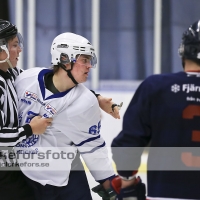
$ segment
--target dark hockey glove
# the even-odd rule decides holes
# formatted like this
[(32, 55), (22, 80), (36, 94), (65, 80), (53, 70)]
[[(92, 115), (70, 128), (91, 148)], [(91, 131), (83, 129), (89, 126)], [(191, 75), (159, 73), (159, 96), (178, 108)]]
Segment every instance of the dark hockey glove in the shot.
[(96, 193), (101, 197), (102, 197), (102, 200), (115, 200), (116, 194), (113, 190), (113, 189), (110, 188), (110, 189), (105, 190), (103, 186), (101, 184), (99, 185), (98, 185), (93, 188), (92, 187), (92, 191)]
[(146, 195), (145, 197), (146, 191), (145, 184), (141, 181), (140, 177), (137, 177), (135, 184), (126, 188), (121, 189), (121, 185), (120, 187), (119, 182), (120, 177), (115, 177), (115, 178), (111, 180), (111, 185), (114, 191), (117, 193), (116, 200), (123, 200), (127, 198), (129, 198), (131, 200), (131, 196), (133, 200), (135, 200), (136, 197), (137, 199), (138, 200), (146, 200)]

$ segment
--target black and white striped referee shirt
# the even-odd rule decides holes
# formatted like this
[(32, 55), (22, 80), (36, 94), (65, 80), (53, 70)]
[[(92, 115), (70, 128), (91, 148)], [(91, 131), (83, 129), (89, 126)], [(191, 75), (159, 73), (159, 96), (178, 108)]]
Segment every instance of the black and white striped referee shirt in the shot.
[(19, 127), (18, 120), (18, 100), (16, 92), (14, 86), (15, 77), (20, 74), (23, 70), (19, 69), (16, 68), (12, 69), (9, 68), (7, 72), (0, 70), (0, 146), (14, 146), (18, 143), (30, 136), (32, 135), (32, 131), (31, 126), (27, 124), (21, 127)]

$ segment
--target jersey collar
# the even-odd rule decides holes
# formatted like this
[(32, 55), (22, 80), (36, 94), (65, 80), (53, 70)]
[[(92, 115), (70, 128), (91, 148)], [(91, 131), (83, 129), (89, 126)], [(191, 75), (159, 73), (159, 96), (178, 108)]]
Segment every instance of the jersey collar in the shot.
[(53, 94), (45, 98), (45, 93), (46, 87), (45, 89), (44, 75), (48, 73), (53, 73), (53, 70), (48, 69), (44, 69), (40, 71), (38, 75), (38, 80), (42, 96), (44, 100), (46, 100), (54, 98), (59, 98), (65, 96), (72, 88), (64, 92), (60, 92), (55, 94)]

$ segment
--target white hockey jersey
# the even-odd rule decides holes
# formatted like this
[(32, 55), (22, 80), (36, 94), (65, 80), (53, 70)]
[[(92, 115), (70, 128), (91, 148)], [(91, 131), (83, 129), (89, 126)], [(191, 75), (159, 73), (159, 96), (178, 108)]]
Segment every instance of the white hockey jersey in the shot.
[(15, 84), (19, 100), (19, 117), (20, 125), (30, 122), (31, 118), (37, 115), (45, 117), (53, 117), (53, 122), (51, 126), (47, 128), (46, 132), (41, 135), (34, 135), (23, 141), (16, 146), (15, 150), (21, 170), (29, 178), (44, 185), (48, 184), (56, 186), (62, 186), (67, 185), (72, 162), (75, 157), (78, 149), (80, 153), (95, 180), (102, 180), (114, 175), (112, 164), (108, 157), (105, 141), (101, 138), (100, 133), (101, 124), (99, 104), (95, 96), (82, 84), (78, 84), (73, 88), (65, 92), (54, 94), (45, 88), (44, 77), (45, 74), (51, 72), (51, 70), (43, 68), (34, 68), (25, 71), (16, 79)]

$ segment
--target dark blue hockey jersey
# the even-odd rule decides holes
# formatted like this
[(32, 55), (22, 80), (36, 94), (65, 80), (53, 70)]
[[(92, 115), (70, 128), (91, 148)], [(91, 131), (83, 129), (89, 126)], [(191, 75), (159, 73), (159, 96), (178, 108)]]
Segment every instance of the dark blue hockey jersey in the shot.
[(153, 197), (169, 198), (192, 199), (200, 199), (200, 72), (180, 72), (178, 73), (159, 75), (152, 75), (142, 82), (136, 91), (127, 109), (123, 119), (123, 129), (116, 138), (112, 141), (112, 148), (113, 158), (117, 166), (118, 173), (122, 176), (130, 176), (133, 172), (137, 170), (140, 164), (140, 160), (144, 147), (149, 145), (149, 153), (147, 167), (147, 180), (148, 196)]

